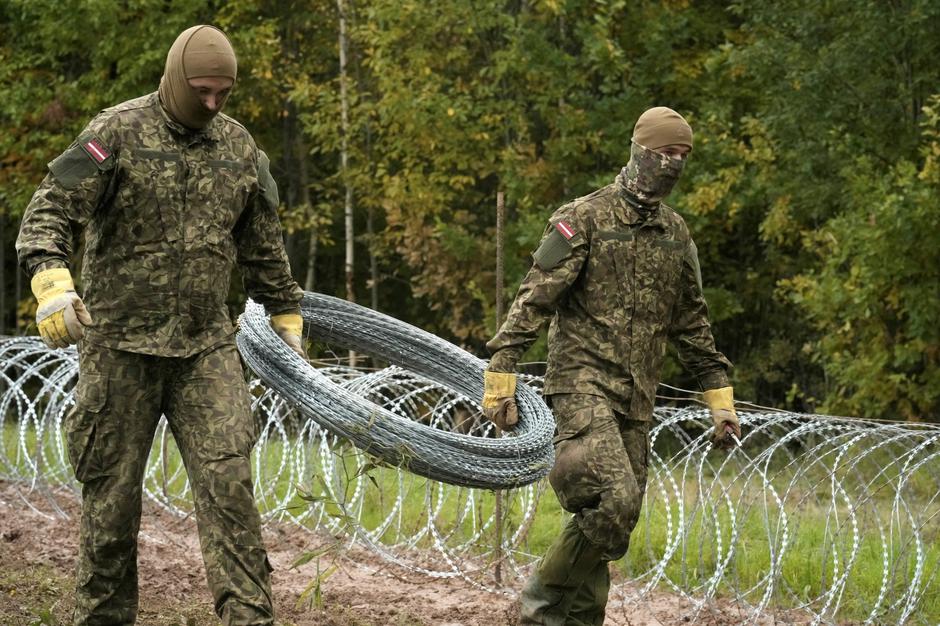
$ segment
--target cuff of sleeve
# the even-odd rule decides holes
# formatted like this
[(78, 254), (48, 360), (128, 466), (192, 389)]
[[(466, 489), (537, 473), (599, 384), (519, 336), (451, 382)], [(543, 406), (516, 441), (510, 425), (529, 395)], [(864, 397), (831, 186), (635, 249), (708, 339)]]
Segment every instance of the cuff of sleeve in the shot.
[(28, 271), (30, 278), (41, 272), (52, 269), (59, 269), (61, 268), (68, 269), (68, 265), (64, 261), (57, 259), (48, 259), (28, 265)]
[(488, 371), (507, 373), (513, 373), (520, 356), (518, 351), (506, 348), (503, 348), (494, 353), (491, 358), (487, 367)]
[(265, 309), (271, 316), (288, 315), (301, 315), (301, 311), (299, 305), (290, 304), (292, 305), (272, 306), (266, 305)]
[(732, 386), (727, 375), (724, 371), (720, 371), (713, 372), (699, 378), (699, 384), (704, 391)]

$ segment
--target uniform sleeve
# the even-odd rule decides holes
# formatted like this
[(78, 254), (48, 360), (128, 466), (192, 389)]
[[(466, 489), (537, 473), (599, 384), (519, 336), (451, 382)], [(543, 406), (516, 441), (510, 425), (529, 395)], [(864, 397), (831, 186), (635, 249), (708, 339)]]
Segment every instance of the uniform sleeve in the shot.
[(277, 211), (279, 201), (276, 184), (271, 174), (268, 157), (263, 151), (259, 151), (258, 166), (258, 188), (250, 195), (248, 204), (234, 230), (234, 234), (237, 250), (237, 261), (241, 269), (245, 290), (250, 297), (264, 306), (268, 314), (300, 313), (299, 304), (303, 291), (292, 277)]
[[(512, 372), (520, 358), (536, 339), (543, 325), (552, 317), (567, 291), (579, 276), (588, 254), (587, 237), (572, 220), (553, 217), (533, 257), (535, 262), (522, 282), (505, 321), (494, 338), (485, 345), (492, 355), (489, 366), (492, 371)], [(575, 233), (569, 238), (561, 233)], [(559, 229), (559, 221), (564, 227)]]
[(48, 164), (48, 173), (34, 194), (24, 213), (16, 243), (19, 264), (30, 277), (39, 270), (68, 266), (74, 245), (73, 233), (86, 225), (94, 212), (102, 202), (113, 180), (116, 145), (103, 120), (96, 117), (65, 152)]
[(684, 259), (681, 277), (681, 294), (671, 326), (671, 333), (677, 345), (679, 359), (683, 366), (694, 375), (703, 390), (730, 386), (728, 375), (732, 368), (732, 364), (724, 355), (717, 351), (710, 327), (706, 302), (702, 292), (701, 273), (695, 244), (691, 240)]

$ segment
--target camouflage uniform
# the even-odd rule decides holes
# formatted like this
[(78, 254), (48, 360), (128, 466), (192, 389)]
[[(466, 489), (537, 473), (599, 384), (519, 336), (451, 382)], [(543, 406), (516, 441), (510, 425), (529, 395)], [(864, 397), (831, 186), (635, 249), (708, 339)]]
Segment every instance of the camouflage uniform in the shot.
[(549, 319), (547, 370), (544, 389), (556, 415), (556, 462), (549, 478), (562, 506), (574, 516), (529, 582), (523, 596), (523, 618), (543, 620), (523, 623), (602, 624), (609, 582), (607, 563), (626, 554), (630, 533), (637, 522), (645, 489), (649, 423), (668, 338), (676, 340), (680, 359), (705, 389), (727, 386), (730, 363), (715, 348), (708, 321), (695, 246), (683, 219), (665, 204), (645, 216), (625, 200), (623, 172), (614, 183), (560, 208), (553, 216), (503, 326), (487, 346), (492, 354), (489, 369), (509, 373)]
[(299, 311), (300, 289), (291, 277), (277, 214), (277, 191), (265, 157), (244, 127), (221, 113), (201, 131), (189, 131), (167, 115), (155, 93), (107, 109), (94, 118), (72, 146), (49, 165), (50, 172), (36, 192), (24, 216), (17, 245), (21, 263), (29, 274), (55, 267), (66, 267), (73, 250), (73, 229), (84, 229), (83, 299), (94, 320), (80, 346), (80, 371), (75, 404), (66, 421), (69, 457), (83, 489), (83, 509), (74, 624), (133, 624), (137, 610), (136, 542), (141, 510), (141, 479), (160, 414), (166, 416), (184, 460), (192, 487), (207, 574), (218, 612), (225, 624), (273, 624), (268, 562), (260, 539), (260, 518), (253, 499), (249, 454), (258, 435), (225, 301), (234, 264), (239, 264), (247, 292), (274, 314)]

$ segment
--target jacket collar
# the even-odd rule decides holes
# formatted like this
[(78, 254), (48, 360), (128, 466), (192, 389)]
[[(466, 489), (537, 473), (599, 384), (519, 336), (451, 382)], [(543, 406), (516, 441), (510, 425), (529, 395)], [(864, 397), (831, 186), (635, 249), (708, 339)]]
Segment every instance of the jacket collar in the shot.
[(160, 110), (166, 125), (171, 131), (176, 136), (187, 139), (190, 145), (204, 141), (219, 141), (221, 134), (221, 121), (218, 114), (214, 117), (206, 127), (197, 130), (189, 129), (172, 118), (169, 113), (160, 101), (158, 92), (154, 92), (151, 96)]
[(650, 226), (665, 229), (665, 223), (663, 217), (663, 209), (664, 205), (660, 202), (655, 209), (649, 212), (645, 213), (640, 212), (627, 201), (626, 194), (622, 181), (622, 174), (618, 174), (615, 179), (616, 196), (617, 200), (616, 205), (617, 215), (620, 220), (631, 227), (642, 226)]

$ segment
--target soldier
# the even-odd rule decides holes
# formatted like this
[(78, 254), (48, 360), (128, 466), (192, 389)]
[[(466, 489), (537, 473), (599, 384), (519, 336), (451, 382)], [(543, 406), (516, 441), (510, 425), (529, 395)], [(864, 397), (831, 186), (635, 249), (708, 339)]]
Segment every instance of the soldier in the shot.
[(715, 348), (703, 296), (696, 248), (682, 218), (662, 202), (677, 181), (692, 147), (692, 129), (677, 112), (660, 106), (642, 113), (635, 126), (629, 162), (610, 185), (565, 205), (554, 213), (502, 327), (487, 346), (493, 356), (485, 373), (484, 412), (501, 429), (511, 428), (517, 421), (514, 368), (547, 319), (551, 321), (548, 337), (548, 360), (544, 391), (556, 418), (556, 462), (548, 478), (564, 510), (574, 514), (525, 585), (520, 599), (522, 624), (603, 625), (610, 581), (608, 563), (626, 554), (630, 533), (638, 521), (647, 475), (648, 433), (667, 337), (675, 338), (682, 363), (693, 372), (702, 388), (714, 422), (713, 441), (721, 447), (735, 445), (730, 433), (741, 437), (728, 376), (732, 364)]
[[(17, 242), (19, 258), (38, 301), (37, 320), (41, 337), (52, 348), (79, 342), (79, 375), (75, 405), (65, 421), (69, 459), (82, 488), (83, 502), (73, 624), (134, 624), (138, 610), (137, 537), (140, 522), (143, 473), (161, 413), (166, 417), (189, 475), (208, 581), (219, 617), (228, 625), (273, 625), (270, 567), (262, 542), (259, 513), (254, 502), (249, 457), (260, 427), (251, 419), (250, 397), (233, 339), (234, 330), (225, 304), (233, 265), (238, 262), (247, 293), (267, 307), (275, 331), (302, 356), (300, 302), (302, 292), (291, 276), (277, 213), (278, 196), (267, 158), (241, 124), (220, 112), (236, 80), (236, 55), (226, 36), (215, 27), (200, 25), (185, 30), (170, 48), (159, 90), (100, 112), (67, 150), (49, 164), (49, 172), (26, 209)], [(83, 292), (78, 296), (69, 270), (74, 231), (84, 231)]]

